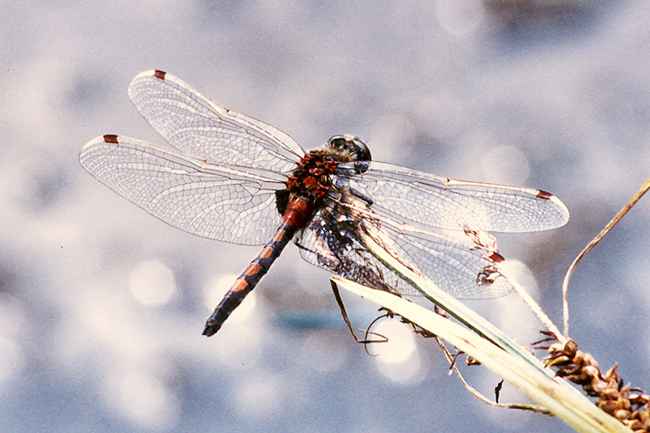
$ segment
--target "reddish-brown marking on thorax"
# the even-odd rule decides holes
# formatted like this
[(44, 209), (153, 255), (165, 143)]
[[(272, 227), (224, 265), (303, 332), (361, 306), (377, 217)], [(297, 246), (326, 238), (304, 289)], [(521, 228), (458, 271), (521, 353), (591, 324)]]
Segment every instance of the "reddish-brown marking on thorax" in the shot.
[(338, 165), (338, 161), (326, 154), (320, 151), (312, 151), (302, 157), (299, 165), (289, 177), (286, 183), (288, 191), (294, 195), (303, 196), (312, 199), (316, 199), (325, 195), (331, 186), (330, 176), (334, 171)]
[(286, 182), (286, 190), (289, 194), (289, 201), (284, 209), (279, 209), (283, 214), (285, 222), (302, 228), (308, 224), (313, 212), (319, 206), (319, 200), (325, 196), (331, 187), (331, 175), (338, 165), (338, 161), (331, 156), (321, 151), (312, 151), (302, 157), (298, 166), (288, 178)]

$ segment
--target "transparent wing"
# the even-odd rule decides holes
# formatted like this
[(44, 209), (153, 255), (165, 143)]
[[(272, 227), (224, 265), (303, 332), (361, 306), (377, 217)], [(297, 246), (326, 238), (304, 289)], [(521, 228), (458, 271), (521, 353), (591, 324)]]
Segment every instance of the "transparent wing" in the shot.
[(399, 229), (391, 223), (385, 224), (367, 217), (360, 218), (345, 216), (332, 208), (319, 211), (310, 224), (296, 240), (303, 258), (310, 263), (367, 286), (404, 295), (419, 295), (417, 291), (394, 273), (370, 253), (363, 244), (360, 233), (373, 233), (373, 238), (380, 242), (387, 250), (433, 281), (442, 290), (459, 299), (485, 299), (503, 296), (509, 293), (513, 288), (510, 282), (498, 272), (498, 262), (504, 260), (498, 255), (494, 255), (493, 251), (482, 248), (466, 236), (451, 237), (438, 233), (420, 230), (408, 232), (407, 224), (402, 224)]
[(569, 216), (568, 210), (560, 200), (551, 194), (536, 189), (460, 181), (392, 164), (379, 162), (364, 162), (366, 163), (347, 164), (339, 169), (340, 178), (336, 182), (361, 195), (371, 198), (375, 210), (395, 216), (397, 220), (403, 219), (426, 227), (456, 230), (462, 230), (467, 226), (479, 230), (501, 232), (530, 232), (546, 230), (560, 227), (567, 223)]
[(305, 152), (293, 139), (283, 132), (267, 124), (219, 105), (173, 75), (160, 71), (149, 70), (140, 74), (133, 79), (128, 89), (129, 95), (139, 111), (150, 124), (173, 146), (182, 152), (219, 163), (233, 164), (282, 172), (291, 171)]
[(406, 233), (389, 226), (384, 226), (387, 236), (400, 256), (404, 257), (406, 262), (414, 265), (416, 269), (431, 280), (440, 288), (458, 299), (487, 299), (505, 296), (513, 290), (512, 284), (498, 271), (500, 261), (504, 260), (499, 254), (496, 261), (492, 252), (478, 246), (469, 239), (452, 237), (433, 232)]
[(86, 144), (81, 151), (79, 157), (81, 164), (91, 175), (122, 196), (168, 224), (195, 235), (217, 240), (247, 245), (258, 245), (266, 243), (274, 234), (281, 221), (275, 202), (275, 191), (284, 187), (282, 182), (286, 177), (267, 170), (237, 167), (233, 165), (217, 164), (134, 139), (112, 135), (104, 135), (96, 138)]

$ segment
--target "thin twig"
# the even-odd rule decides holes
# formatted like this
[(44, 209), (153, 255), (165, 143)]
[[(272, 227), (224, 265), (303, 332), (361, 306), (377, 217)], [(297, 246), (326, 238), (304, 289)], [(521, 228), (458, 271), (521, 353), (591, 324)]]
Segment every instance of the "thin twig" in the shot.
[(650, 188), (650, 179), (648, 179), (636, 193), (632, 198), (616, 215), (591, 242), (583, 249), (570, 266), (565, 276), (562, 287), (563, 299), (564, 331), (564, 335), (567, 339), (569, 335), (569, 318), (568, 295), (568, 284), (573, 271), (578, 262), (596, 245), (602, 240), (602, 239), (620, 220), (640, 199)]
[(539, 305), (528, 293), (524, 287), (519, 284), (516, 280), (512, 279), (511, 282), (515, 291), (528, 306), (540, 321), (557, 340), (563, 343), (567, 341), (562, 335), (557, 327)]
[(443, 352), (450, 365), (450, 373), (453, 371), (469, 393), (481, 401), (491, 406), (512, 409), (527, 410), (548, 415), (552, 414), (546, 408), (538, 405), (506, 403), (499, 403), (488, 398), (477, 390), (465, 380), (457, 365), (455, 357), (449, 351), (440, 338), (436, 336), (435, 340)]
[[(331, 279), (330, 281), (332, 290), (334, 294), (337, 303), (340, 309), (341, 314), (350, 332), (354, 339), (357, 343), (366, 345), (372, 343), (384, 343), (389, 341), (385, 336), (372, 332), (368, 329), (364, 331), (360, 330), (361, 332), (365, 333), (365, 339), (359, 339), (356, 334), (353, 328), (349, 318), (342, 299), (340, 295), (337, 284)], [(368, 336), (373, 335), (380, 338), (378, 339), (369, 339)], [(368, 352), (367, 347), (366, 348), (366, 352)]]

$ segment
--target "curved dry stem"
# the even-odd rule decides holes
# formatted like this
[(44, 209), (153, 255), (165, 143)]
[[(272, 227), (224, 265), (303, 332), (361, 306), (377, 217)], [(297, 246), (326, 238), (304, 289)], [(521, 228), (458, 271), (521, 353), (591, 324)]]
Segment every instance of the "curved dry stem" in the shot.
[(446, 358), (450, 365), (450, 374), (453, 372), (458, 378), (468, 392), (482, 402), (491, 406), (510, 409), (514, 409), (530, 411), (550, 415), (550, 411), (544, 407), (537, 405), (509, 403), (502, 403), (489, 399), (466, 381), (459, 368), (456, 362), (456, 356), (463, 352), (459, 352), (455, 355), (451, 354), (445, 345), (443, 340), (437, 336), (434, 337), (436, 342), (442, 350)]
[(631, 199), (601, 231), (580, 253), (573, 262), (565, 275), (562, 287), (563, 299), (564, 333), (564, 337), (569, 338), (569, 318), (568, 295), (568, 284), (574, 269), (579, 261), (596, 245), (600, 242), (603, 238), (622, 218), (641, 198), (650, 188), (650, 179), (648, 179)]

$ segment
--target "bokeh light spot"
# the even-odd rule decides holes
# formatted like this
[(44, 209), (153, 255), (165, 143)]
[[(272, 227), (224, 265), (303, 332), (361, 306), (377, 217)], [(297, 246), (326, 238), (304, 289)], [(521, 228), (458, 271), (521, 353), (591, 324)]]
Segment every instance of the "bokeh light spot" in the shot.
[(121, 415), (139, 427), (154, 430), (172, 430), (178, 421), (180, 413), (180, 402), (160, 380), (147, 372), (131, 371), (117, 374), (110, 378), (106, 385), (105, 392), (108, 405)]
[(149, 260), (140, 263), (133, 269), (129, 276), (129, 288), (134, 298), (144, 305), (149, 306), (154, 306), (164, 304), (168, 302), (176, 291), (176, 287), (173, 273), (170, 269), (160, 262), (156, 260)]

